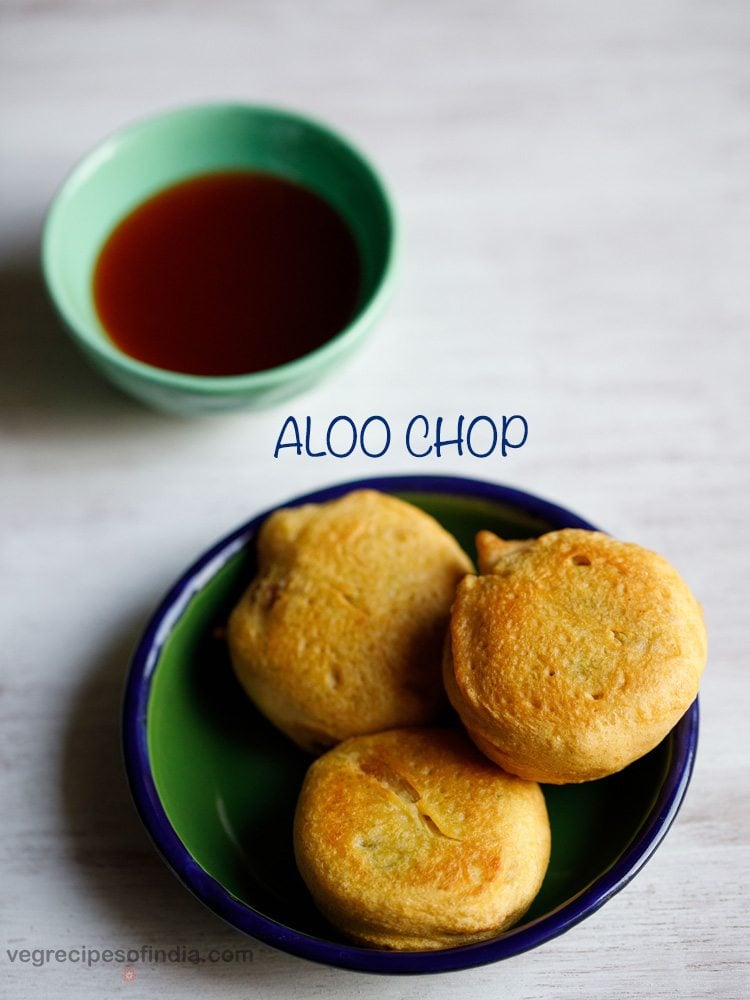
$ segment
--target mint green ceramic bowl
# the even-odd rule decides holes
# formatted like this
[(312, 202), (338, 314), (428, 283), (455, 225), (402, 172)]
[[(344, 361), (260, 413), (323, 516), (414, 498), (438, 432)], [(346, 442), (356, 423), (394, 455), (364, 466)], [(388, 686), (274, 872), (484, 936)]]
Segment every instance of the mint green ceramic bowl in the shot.
[[(222, 103), (179, 109), (140, 122), (115, 133), (86, 156), (71, 173), (56, 196), (47, 217), (42, 244), (43, 269), (51, 297), (78, 345), (103, 373), (125, 391), (157, 409), (188, 415), (246, 407), (267, 406), (298, 392), (327, 375), (356, 348), (382, 310), (392, 286), (395, 245), (395, 221), (390, 199), (374, 168), (345, 139), (324, 126), (298, 114), (266, 107)], [(300, 183), (329, 202), (346, 221), (358, 245), (362, 269), (362, 285), (356, 313), (346, 328), (322, 346), (292, 362), (259, 372), (228, 376), (196, 376), (157, 368), (128, 357), (108, 338), (97, 317), (92, 294), (92, 277), (98, 254), (113, 228), (143, 201), (170, 185), (199, 174), (234, 169), (260, 170)]]

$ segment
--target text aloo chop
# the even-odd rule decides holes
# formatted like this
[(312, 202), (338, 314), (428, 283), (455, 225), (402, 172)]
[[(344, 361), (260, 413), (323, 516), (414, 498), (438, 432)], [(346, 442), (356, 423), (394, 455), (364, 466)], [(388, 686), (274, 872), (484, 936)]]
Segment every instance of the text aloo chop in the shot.
[(276, 440), (274, 458), (292, 455), (314, 458), (332, 457), (341, 459), (349, 457), (356, 452), (373, 459), (382, 457), (399, 441), (409, 455), (416, 458), (470, 455), (475, 458), (504, 457), (523, 446), (528, 439), (528, 422), (520, 413), (495, 419), (485, 414), (469, 418), (462, 415), (449, 419), (441, 417), (433, 418), (418, 413), (394, 433), (387, 419), (380, 415), (372, 415), (359, 422), (346, 415), (336, 415), (324, 426), (315, 426), (311, 415), (299, 419), (292, 415), (286, 417)]

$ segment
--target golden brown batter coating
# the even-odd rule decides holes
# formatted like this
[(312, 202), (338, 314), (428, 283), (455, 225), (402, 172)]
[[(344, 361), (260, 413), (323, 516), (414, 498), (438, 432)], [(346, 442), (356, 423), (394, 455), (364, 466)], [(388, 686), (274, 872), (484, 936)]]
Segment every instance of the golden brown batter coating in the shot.
[(357, 942), (383, 948), (417, 950), (451, 947), (492, 938), (519, 920), (540, 889), (550, 856), (550, 831), (544, 798), (538, 785), (506, 774), (482, 756), (458, 730), (403, 729), (348, 740), (318, 759), (308, 771), (297, 806), (294, 834), (298, 867), (319, 908), (342, 932)]
[(446, 705), (440, 673), (442, 643), (457, 582), (473, 567), (455, 540), (433, 518), (412, 505), (377, 491), (361, 490), (328, 503), (278, 510), (267, 519), (258, 535), (258, 575), (232, 613), (227, 633), (234, 669), (245, 690), (269, 719), (303, 748), (316, 752), (350, 736), (406, 725), (432, 723)]
[(480, 576), (467, 576), (458, 587), (444, 659), (444, 681), (451, 701), (478, 747), (506, 770), (532, 780), (555, 783), (586, 781), (618, 771), (656, 746), (682, 716), (696, 696), (706, 657), (706, 635), (701, 608), (676, 570), (664, 558), (637, 545), (621, 542), (597, 532), (566, 529), (523, 542), (505, 542), (486, 531), (477, 536)]

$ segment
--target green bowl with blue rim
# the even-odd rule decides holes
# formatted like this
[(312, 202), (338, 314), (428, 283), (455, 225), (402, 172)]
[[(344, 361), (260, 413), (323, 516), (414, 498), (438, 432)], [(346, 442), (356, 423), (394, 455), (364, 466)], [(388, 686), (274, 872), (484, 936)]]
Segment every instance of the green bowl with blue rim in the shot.
[[(236, 103), (217, 103), (178, 109), (142, 121), (118, 131), (90, 152), (74, 169), (56, 195), (47, 216), (42, 241), (42, 266), (50, 296), (73, 340), (100, 371), (121, 389), (156, 409), (188, 416), (235, 409), (267, 407), (304, 390), (332, 372), (360, 345), (380, 315), (392, 291), (396, 250), (396, 225), (392, 201), (374, 166), (346, 139), (328, 127), (305, 116), (280, 109)], [(117, 225), (144, 201), (178, 183), (203, 174), (235, 170), (259, 171), (298, 183), (325, 200), (342, 218), (354, 238), (360, 259), (361, 279), (358, 301), (352, 318), (345, 328), (318, 348), (284, 365), (248, 374), (216, 376), (192, 375), (151, 366), (127, 355), (112, 342), (98, 317), (93, 295), (93, 274), (101, 248)]]
[[(296, 955), (339, 967), (382, 973), (426, 973), (463, 969), (505, 959), (545, 943), (591, 915), (635, 876), (663, 840), (682, 803), (691, 776), (698, 739), (697, 700), (657, 748), (616, 775), (578, 785), (544, 786), (552, 833), (552, 858), (540, 893), (518, 925), (485, 942), (437, 951), (397, 952), (352, 946), (319, 914), (295, 866), (292, 823), (297, 796), (311, 758), (266, 721), (250, 703), (233, 675), (222, 633), (228, 614), (255, 572), (257, 533), (268, 511), (253, 518), (208, 549), (181, 575), (156, 611), (135, 652), (126, 689), (123, 726), (126, 767), (136, 806), (158, 849), (180, 880), (214, 911), (242, 931)], [(374, 488), (400, 496), (435, 516), (472, 555), (476, 531), (487, 528), (507, 538), (522, 538), (565, 527), (592, 528), (590, 524), (568, 510), (518, 490), (477, 480), (438, 476), (396, 476), (341, 484), (286, 502), (284, 506), (331, 500), (355, 488)]]

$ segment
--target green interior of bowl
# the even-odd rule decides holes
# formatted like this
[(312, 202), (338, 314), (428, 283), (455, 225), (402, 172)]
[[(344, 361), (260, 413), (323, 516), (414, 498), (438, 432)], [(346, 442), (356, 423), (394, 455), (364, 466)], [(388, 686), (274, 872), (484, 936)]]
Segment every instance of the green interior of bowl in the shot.
[[(165, 644), (155, 672), (150, 695), (147, 724), (148, 746), (156, 787), (171, 824), (195, 860), (236, 898), (279, 923), (318, 937), (339, 940), (338, 935), (317, 912), (296, 869), (292, 844), (292, 822), (297, 795), (310, 760), (257, 713), (234, 678), (220, 631), (231, 608), (255, 571), (253, 551), (241, 551), (194, 597)], [(578, 894), (619, 859), (646, 819), (668, 770), (672, 744), (669, 736), (657, 749), (619, 774), (583, 785), (544, 788), (552, 827), (552, 856), (545, 882), (523, 924), (553, 910)], [(399, 494), (435, 516), (473, 557), (475, 532), (484, 527), (508, 538), (533, 536), (551, 528), (544, 522), (495, 503), (448, 495)]]
[(393, 235), (392, 219), (384, 193), (369, 164), (335, 134), (299, 116), (277, 110), (229, 104), (189, 108), (151, 119), (115, 134), (84, 161), (70, 177), (56, 201), (45, 232), (44, 263), (54, 295), (66, 317), (86, 343), (96, 342), (104, 337), (93, 303), (91, 278), (101, 246), (117, 223), (147, 198), (174, 183), (199, 174), (221, 170), (248, 169), (269, 172), (295, 181), (318, 193), (337, 209), (350, 227), (358, 245), (362, 267), (361, 308), (371, 298), (387, 268)]

